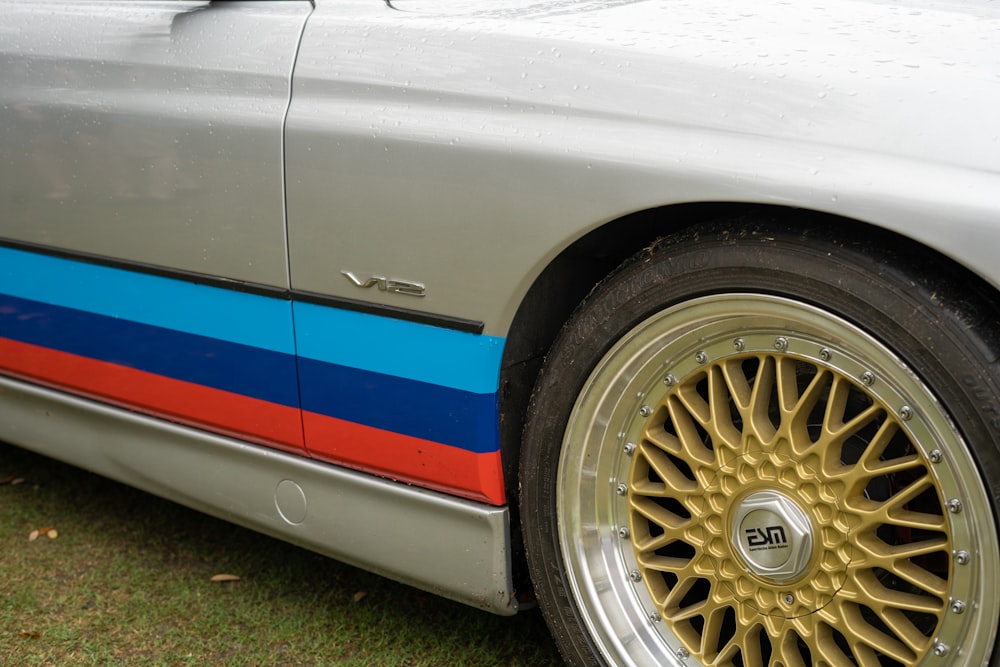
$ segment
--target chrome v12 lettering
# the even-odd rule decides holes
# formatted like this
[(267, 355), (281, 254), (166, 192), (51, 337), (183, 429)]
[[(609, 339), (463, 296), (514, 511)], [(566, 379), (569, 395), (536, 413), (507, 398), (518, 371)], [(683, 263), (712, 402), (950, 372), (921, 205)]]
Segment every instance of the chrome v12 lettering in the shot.
[(426, 288), (424, 284), (416, 282), (406, 281), (386, 278), (382, 276), (374, 275), (364, 279), (360, 278), (350, 271), (344, 270), (340, 272), (356, 286), (362, 288), (367, 288), (376, 287), (381, 291), (421, 297), (425, 296), (426, 292)]

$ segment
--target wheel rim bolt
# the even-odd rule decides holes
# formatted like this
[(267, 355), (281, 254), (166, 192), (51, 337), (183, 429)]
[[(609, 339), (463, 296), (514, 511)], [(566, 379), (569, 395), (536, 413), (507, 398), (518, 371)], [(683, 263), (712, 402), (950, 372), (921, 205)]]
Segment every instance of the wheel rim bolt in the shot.
[(832, 351), (828, 348), (822, 348), (820, 351), (820, 358), (824, 361), (830, 361), (832, 357)]
[(705, 364), (708, 360), (708, 355), (703, 351), (699, 351), (695, 356), (696, 362), (700, 364)]
[(784, 337), (777, 337), (774, 342), (774, 349), (779, 351), (783, 351), (787, 349), (788, 345), (788, 339)]
[(630, 535), (630, 530), (626, 527), (620, 527), (617, 533), (619, 537), (623, 539), (627, 539)]
[(948, 503), (948, 507), (950, 512), (954, 514), (961, 513), (963, 508), (962, 502), (958, 499), (951, 499)]
[(651, 415), (653, 411), (651, 407), (647, 405), (645, 405), (640, 408), (639, 413), (641, 417), (647, 418)]
[(935, 656), (940, 657), (944, 657), (948, 655), (950, 651), (950, 647), (942, 642), (938, 642), (934, 644), (933, 651)]
[(933, 449), (929, 454), (929, 458), (931, 462), (936, 464), (941, 462), (943, 459), (943, 453), (937, 449)]
[(738, 338), (733, 341), (733, 346), (736, 351), (743, 351), (745, 348), (745, 342), (743, 338)]
[(951, 606), (952, 612), (957, 615), (964, 613), (966, 606), (964, 602), (959, 600), (954, 600)]
[(866, 386), (872, 386), (875, 382), (876, 378), (874, 374), (869, 371), (865, 371), (860, 378), (862, 383)]
[(672, 374), (668, 374), (663, 381), (666, 386), (671, 386), (675, 385), (677, 381), (676, 377)]
[(913, 409), (909, 406), (902, 406), (899, 413), (901, 420), (905, 421), (909, 421), (913, 416)]
[(690, 655), (689, 651), (685, 648), (681, 647), (676, 652), (677, 657), (682, 660), (686, 660)]
[(636, 449), (636, 445), (633, 443), (626, 443), (623, 448), (624, 453), (628, 456), (632, 456)]
[(628, 490), (626, 483), (619, 483), (616, 488), (616, 493), (621, 496), (625, 496)]
[(642, 579), (641, 573), (637, 570), (632, 570), (629, 574), (629, 576), (632, 581), (637, 583), (641, 581)]
[(969, 552), (964, 550), (959, 550), (955, 555), (955, 560), (958, 565), (967, 565), (971, 560), (971, 556)]

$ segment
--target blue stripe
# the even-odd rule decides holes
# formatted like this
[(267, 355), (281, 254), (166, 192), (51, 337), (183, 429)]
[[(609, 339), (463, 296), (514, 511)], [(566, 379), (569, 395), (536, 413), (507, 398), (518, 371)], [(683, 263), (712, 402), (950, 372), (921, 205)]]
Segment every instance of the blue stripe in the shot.
[(304, 409), (311, 412), (464, 449), (478, 453), (496, 452), (499, 448), (497, 394), (479, 394), (383, 374), (374, 373), (308, 359), (300, 359), (299, 369)]
[(79, 310), (287, 354), (294, 354), (294, 340), (291, 329), (291, 307), (288, 301), (119, 269), (0, 247), (0, 292), (25, 299)]
[(329, 308), (307, 303), (294, 303), (296, 335), (300, 357), (328, 363), (480, 394), (491, 394), (497, 392), (504, 339), (490, 336), (468, 333), (362, 313)]
[(305, 303), (298, 303), (0, 247), (0, 336), (292, 407), (301, 407), (315, 413), (481, 453), (494, 452), (499, 448), (497, 391), (504, 339)]
[(298, 407), (297, 373), (294, 356), (212, 338), (167, 329), (0, 294), (0, 336), (21, 342), (57, 350), (293, 407)]

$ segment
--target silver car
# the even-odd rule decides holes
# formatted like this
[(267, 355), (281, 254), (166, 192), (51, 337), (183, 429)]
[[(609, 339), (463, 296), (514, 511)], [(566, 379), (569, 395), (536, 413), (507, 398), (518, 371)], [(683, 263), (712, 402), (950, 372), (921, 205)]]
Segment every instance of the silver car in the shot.
[(0, 0), (0, 438), (444, 596), (504, 615), (535, 596), (568, 664), (764, 667), (1000, 665), (996, 649), (1000, 606), (1000, 6), (988, 0), (834, 0), (828, 3), (625, 0), (307, 0), (232, 2), (190, 0)]

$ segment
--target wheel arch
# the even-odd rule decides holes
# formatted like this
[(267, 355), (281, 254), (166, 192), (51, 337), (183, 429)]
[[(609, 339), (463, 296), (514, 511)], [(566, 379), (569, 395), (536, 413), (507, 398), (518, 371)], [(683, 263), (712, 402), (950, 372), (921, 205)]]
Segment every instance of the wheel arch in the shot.
[(664, 237), (722, 220), (789, 227), (807, 233), (811, 230), (836, 228), (841, 234), (854, 240), (892, 249), (893, 254), (927, 264), (928, 271), (976, 293), (980, 300), (991, 304), (994, 314), (1000, 314), (1000, 293), (985, 279), (945, 254), (898, 232), (870, 222), (803, 208), (757, 204), (715, 202), (680, 204), (638, 211), (607, 222), (570, 243), (539, 274), (521, 300), (509, 329), (502, 362), (499, 397), (500, 409), (500, 438), (504, 477), (511, 509), (511, 529), (515, 560), (515, 574), (523, 589), (527, 583), (519, 525), (518, 497), (521, 436), (532, 391), (548, 350), (573, 312), (594, 288), (626, 260)]

